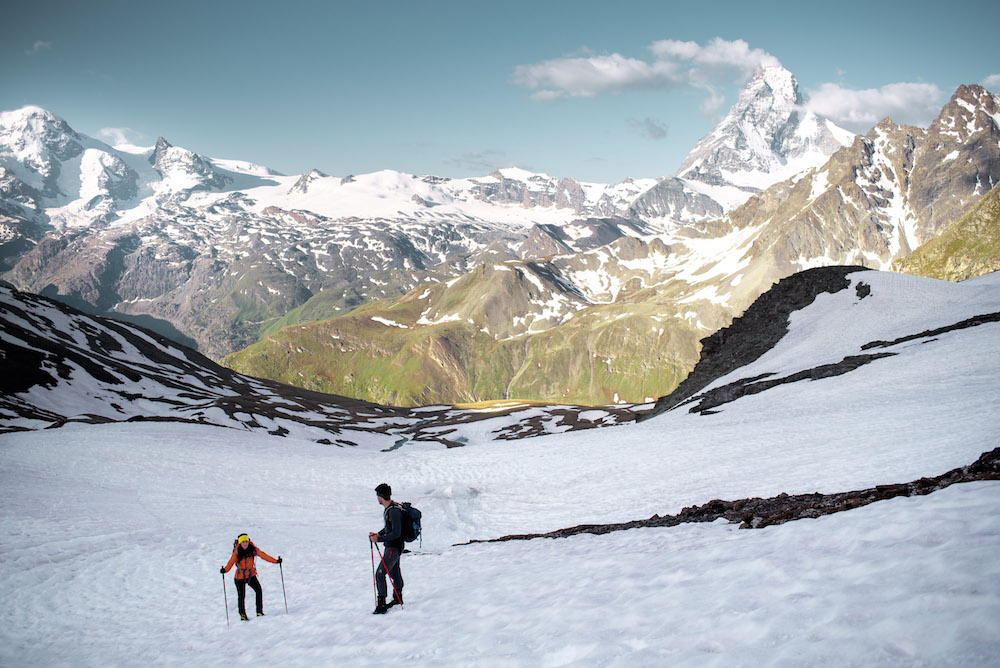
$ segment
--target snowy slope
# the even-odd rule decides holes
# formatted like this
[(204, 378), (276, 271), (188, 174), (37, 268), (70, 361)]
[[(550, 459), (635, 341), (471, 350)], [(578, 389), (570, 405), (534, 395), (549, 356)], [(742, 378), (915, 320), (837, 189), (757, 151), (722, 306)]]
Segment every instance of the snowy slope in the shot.
[(276, 177), (277, 185), (255, 189), (247, 193), (257, 202), (256, 212), (272, 207), (290, 210), (306, 210), (333, 219), (362, 218), (471, 220), (507, 224), (520, 228), (538, 224), (566, 225), (581, 217), (624, 215), (632, 201), (655, 184), (655, 179), (628, 180), (612, 185), (585, 183), (510, 168), (497, 171), (485, 177), (458, 179), (412, 175), (390, 170), (348, 177), (323, 176), (315, 170), (306, 177)]
[[(894, 353), (839, 375), (784, 384), (722, 404), (711, 415), (676, 408), (640, 424), (505, 442), (492, 442), (487, 422), (462, 426), (463, 448), (340, 449), (300, 440), (191, 424), (80, 424), (0, 436), (0, 530), (6, 536), (0, 558), (0, 662), (6, 665), (192, 664), (268, 663), (377, 665), (400, 660), (423, 665), (993, 665), (1000, 648), (992, 623), (1000, 616), (1000, 482), (959, 484), (929, 496), (898, 499), (831, 516), (746, 532), (720, 523), (551, 540), (453, 547), (459, 541), (594, 522), (628, 521), (718, 499), (854, 489), (944, 473), (995, 447), (1000, 396), (1000, 323), (992, 321), (949, 330), (953, 324), (1000, 311), (1000, 277), (993, 275), (958, 284), (862, 271), (846, 274), (847, 288), (819, 294), (789, 317), (788, 332), (750, 365), (715, 380), (716, 384), (810, 369), (858, 351), (868, 343), (914, 337), (880, 349)], [(381, 523), (372, 488), (384, 480), (425, 512), (423, 553), (403, 556), (406, 606), (384, 618), (372, 618), (371, 555), (366, 553), (366, 533)], [(283, 570), (259, 562), (267, 617), (226, 627), (219, 571), (240, 531), (247, 531), (264, 551), (284, 557)], [(231, 577), (226, 582), (231, 619), (236, 619)], [(280, 574), (284, 576), (289, 612), (284, 612)]]

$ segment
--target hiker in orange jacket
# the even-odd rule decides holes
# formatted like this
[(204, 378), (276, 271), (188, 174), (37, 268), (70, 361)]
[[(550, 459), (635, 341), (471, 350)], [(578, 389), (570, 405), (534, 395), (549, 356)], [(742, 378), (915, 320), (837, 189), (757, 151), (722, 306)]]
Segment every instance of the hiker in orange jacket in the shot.
[(276, 559), (270, 556), (255, 546), (250, 540), (246, 533), (239, 536), (234, 543), (233, 553), (228, 563), (220, 569), (221, 574), (226, 574), (235, 564), (237, 569), (234, 578), (238, 596), (238, 606), (241, 620), (248, 621), (245, 609), (246, 586), (249, 584), (256, 594), (256, 616), (264, 616), (262, 602), (262, 590), (256, 575), (255, 558), (259, 556), (266, 561), (277, 564), (282, 563), (281, 555)]

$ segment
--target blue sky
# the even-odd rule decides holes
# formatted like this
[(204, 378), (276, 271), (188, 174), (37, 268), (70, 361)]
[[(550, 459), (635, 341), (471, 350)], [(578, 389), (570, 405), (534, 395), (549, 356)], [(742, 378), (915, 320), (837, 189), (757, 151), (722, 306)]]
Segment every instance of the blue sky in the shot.
[(386, 169), (454, 177), (483, 175), (498, 167), (513, 166), (579, 180), (612, 183), (628, 177), (660, 177), (675, 172), (684, 156), (730, 106), (757, 62), (777, 60), (795, 74), (810, 106), (853, 131), (865, 130), (886, 114), (899, 121), (926, 125), (961, 83), (983, 83), (1000, 93), (1000, 60), (994, 36), (997, 14), (992, 2), (755, 2), (503, 2), (155, 2), (33, 2), (7, 4), (0, 30), (0, 110), (39, 104), (67, 120), (76, 130), (108, 141), (120, 135), (139, 145), (152, 145), (158, 136), (204, 155), (253, 161), (292, 175), (316, 168), (337, 177)]

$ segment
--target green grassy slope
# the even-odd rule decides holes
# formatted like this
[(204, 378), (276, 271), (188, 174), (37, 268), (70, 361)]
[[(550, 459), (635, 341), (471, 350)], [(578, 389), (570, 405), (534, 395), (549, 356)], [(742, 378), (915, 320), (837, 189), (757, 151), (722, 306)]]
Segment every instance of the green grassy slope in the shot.
[(905, 258), (894, 263), (892, 269), (900, 272), (953, 281), (959, 281), (1000, 270), (1000, 183), (990, 191), (967, 213), (945, 227), (941, 234), (922, 246)]
[(465, 403), (503, 399), (531, 400), (598, 405), (618, 401), (641, 402), (669, 393), (686, 375), (697, 360), (702, 329), (682, 317), (663, 290), (636, 295), (631, 302), (587, 306), (560, 325), (519, 332), (516, 314), (528, 312), (528, 306), (520, 302), (536, 287), (520, 285), (514, 271), (495, 271), (487, 264), (450, 283), (419, 288), (400, 298), (374, 302), (332, 319), (286, 327), (255, 344), (224, 359), (223, 364), (244, 373), (310, 389), (401, 406)]

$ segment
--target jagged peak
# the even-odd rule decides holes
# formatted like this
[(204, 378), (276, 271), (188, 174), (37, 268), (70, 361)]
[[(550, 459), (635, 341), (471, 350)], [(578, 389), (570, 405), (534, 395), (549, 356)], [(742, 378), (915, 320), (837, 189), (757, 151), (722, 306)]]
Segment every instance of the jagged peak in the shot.
[(877, 123), (869, 134), (870, 134), (876, 130), (881, 130), (884, 132), (889, 132), (894, 130), (900, 127), (893, 121), (891, 117), (886, 116)]
[[(754, 77), (743, 89), (724, 119), (689, 152), (676, 175), (715, 186), (734, 186), (746, 192), (755, 192), (808, 167), (822, 155), (829, 156), (838, 149), (853, 142), (854, 135), (840, 128), (830, 121), (812, 112), (803, 112), (797, 81), (792, 73), (775, 61), (758, 67)], [(740, 176), (724, 176), (723, 172)]]
[(793, 74), (779, 63), (759, 64), (752, 80), (743, 90), (749, 94), (758, 95), (762, 86), (766, 85), (775, 98), (787, 100), (795, 104), (800, 104), (802, 100), (799, 93), (797, 80)]
[(1000, 95), (996, 95), (978, 84), (963, 84), (958, 87), (942, 110), (941, 116), (945, 116), (952, 112), (957, 112), (959, 108), (963, 108), (973, 113), (980, 109), (993, 116), (1000, 111)]
[(155, 149), (158, 151), (173, 147), (173, 145), (171, 144), (161, 136), (156, 140)]
[(930, 131), (954, 136), (965, 141), (974, 133), (985, 130), (1000, 130), (1000, 95), (994, 95), (979, 84), (964, 84), (959, 86), (929, 127)]
[(988, 96), (992, 98), (992, 94), (982, 86), (978, 84), (963, 84), (958, 86), (955, 92), (951, 97), (950, 102), (954, 102), (960, 99), (977, 102)]
[(148, 162), (153, 166), (158, 169), (164, 154), (168, 150), (174, 146), (165, 140), (161, 135), (157, 140), (152, 153), (148, 158)]

